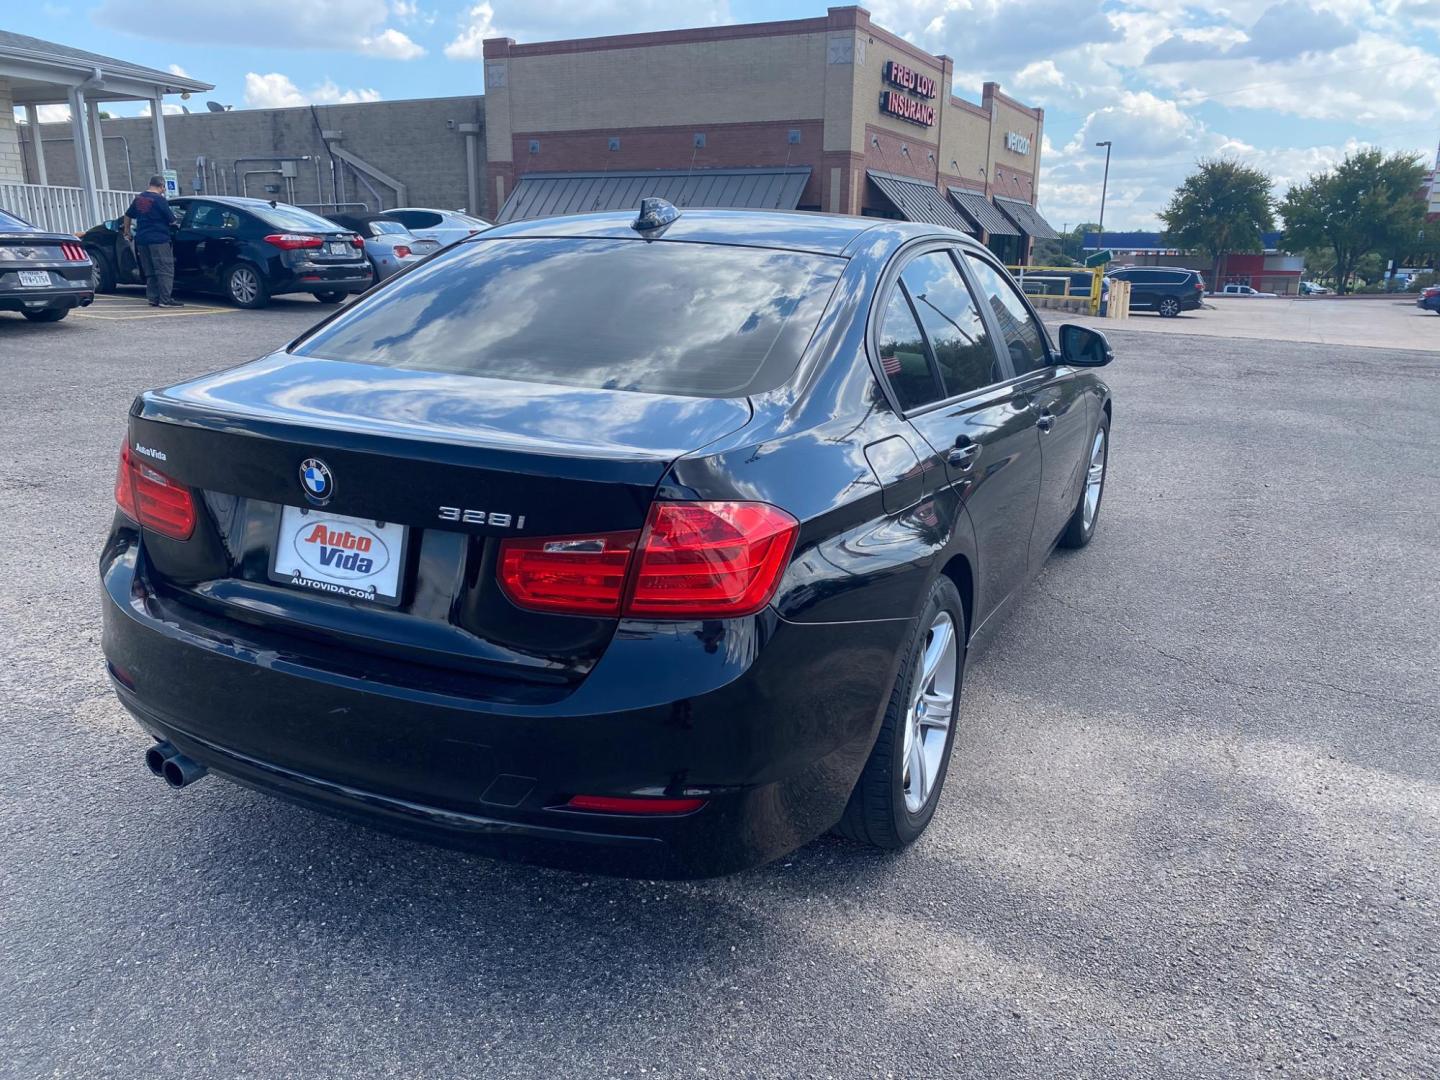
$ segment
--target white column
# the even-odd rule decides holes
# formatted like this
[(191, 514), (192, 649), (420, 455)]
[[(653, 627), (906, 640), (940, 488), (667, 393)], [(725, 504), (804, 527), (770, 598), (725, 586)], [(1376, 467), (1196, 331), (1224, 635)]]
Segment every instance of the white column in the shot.
[(72, 136), (75, 153), (79, 186), (83, 189), (88, 219), (92, 225), (101, 222), (101, 211), (96, 186), (94, 165), (86, 118), (86, 104), (83, 92), (76, 88), (68, 90)]
[(91, 100), (88, 104), (88, 118), (93, 139), (93, 150), (97, 176), (98, 188), (109, 189), (108, 163), (105, 155), (103, 130), (99, 103)]
[(151, 100), (151, 113), (157, 166), (155, 171), (162, 174), (168, 167), (168, 150), (164, 125), (163, 100), (163, 95), (157, 93)]
[(38, 116), (38, 108), (35, 104), (26, 105), (26, 115), (29, 128), (36, 165), (37, 183), (41, 185), (48, 185), (48, 178), (40, 126)]

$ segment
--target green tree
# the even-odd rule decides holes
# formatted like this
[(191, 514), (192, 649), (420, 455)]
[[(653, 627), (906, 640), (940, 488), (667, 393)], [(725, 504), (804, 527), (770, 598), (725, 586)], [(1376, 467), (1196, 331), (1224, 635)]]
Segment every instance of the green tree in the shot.
[(1231, 160), (1212, 159), (1198, 161), (1196, 170), (1177, 188), (1166, 208), (1159, 215), (1166, 225), (1166, 235), (1175, 247), (1200, 252), (1210, 259), (1212, 265), (1211, 286), (1218, 289), (1222, 260), (1227, 253), (1259, 252), (1263, 250), (1262, 235), (1275, 226), (1272, 180), (1265, 172)]
[(1357, 268), (1368, 254), (1410, 253), (1419, 246), (1425, 218), (1425, 204), (1419, 194), (1425, 174), (1420, 155), (1399, 153), (1388, 156), (1376, 148), (1354, 152), (1332, 169), (1311, 175), (1306, 182), (1289, 190), (1280, 204), (1287, 248), (1328, 248), (1334, 255), (1334, 275), (1338, 292), (1347, 292)]

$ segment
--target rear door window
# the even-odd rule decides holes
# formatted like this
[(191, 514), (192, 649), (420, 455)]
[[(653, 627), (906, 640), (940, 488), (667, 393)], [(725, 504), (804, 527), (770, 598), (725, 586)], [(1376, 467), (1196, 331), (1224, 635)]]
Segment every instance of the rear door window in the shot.
[(898, 284), (892, 292), (881, 321), (878, 339), (880, 365), (902, 410), (909, 411), (940, 399), (940, 388), (929, 358), (926, 342), (903, 289)]
[(998, 359), (977, 306), (949, 253), (944, 251), (935, 251), (916, 257), (903, 271), (901, 277), (934, 353), (946, 397), (957, 397), (1001, 380), (1005, 377), (998, 369)]
[(778, 387), (792, 374), (844, 267), (842, 258), (749, 247), (629, 239), (517, 238), (461, 243), (345, 311), (293, 347), (295, 354), (392, 367), (587, 387), (705, 397), (741, 397)]

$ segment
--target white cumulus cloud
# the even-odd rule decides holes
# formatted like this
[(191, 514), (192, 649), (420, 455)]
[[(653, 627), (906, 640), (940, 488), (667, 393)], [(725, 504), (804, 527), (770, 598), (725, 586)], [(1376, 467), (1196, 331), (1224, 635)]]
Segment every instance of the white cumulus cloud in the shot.
[(248, 72), (245, 77), (244, 100), (247, 105), (257, 108), (275, 108), (304, 106), (314, 104), (345, 104), (380, 100), (381, 96), (378, 91), (371, 89), (342, 89), (329, 79), (307, 91), (301, 91), (288, 76), (278, 72), (262, 73)]

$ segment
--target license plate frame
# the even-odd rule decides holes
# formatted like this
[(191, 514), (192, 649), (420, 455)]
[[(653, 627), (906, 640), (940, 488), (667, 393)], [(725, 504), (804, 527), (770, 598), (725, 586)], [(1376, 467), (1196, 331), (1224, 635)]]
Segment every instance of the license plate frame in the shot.
[(333, 256), (345, 256), (349, 254), (352, 249), (351, 245), (344, 242), (338, 242), (332, 241), (327, 243), (326, 250), (327, 254)]
[(19, 282), (22, 287), (32, 288), (51, 287), (52, 281), (49, 271), (43, 270), (19, 270), (18, 274)]
[[(340, 515), (314, 508), (283, 505), (274, 529), (269, 566), (270, 580), (302, 592), (389, 607), (399, 607), (404, 599), (405, 574), (411, 529), (404, 525)], [(373, 558), (381, 546), (387, 562), (366, 575), (358, 564), (360, 558)], [(339, 541), (333, 545), (302, 537), (302, 531), (312, 531), (316, 525), (325, 525), (327, 538)], [(324, 563), (326, 550), (334, 548), (333, 563)], [(369, 546), (361, 544), (361, 538), (369, 538)], [(355, 542), (347, 544), (345, 533)]]

